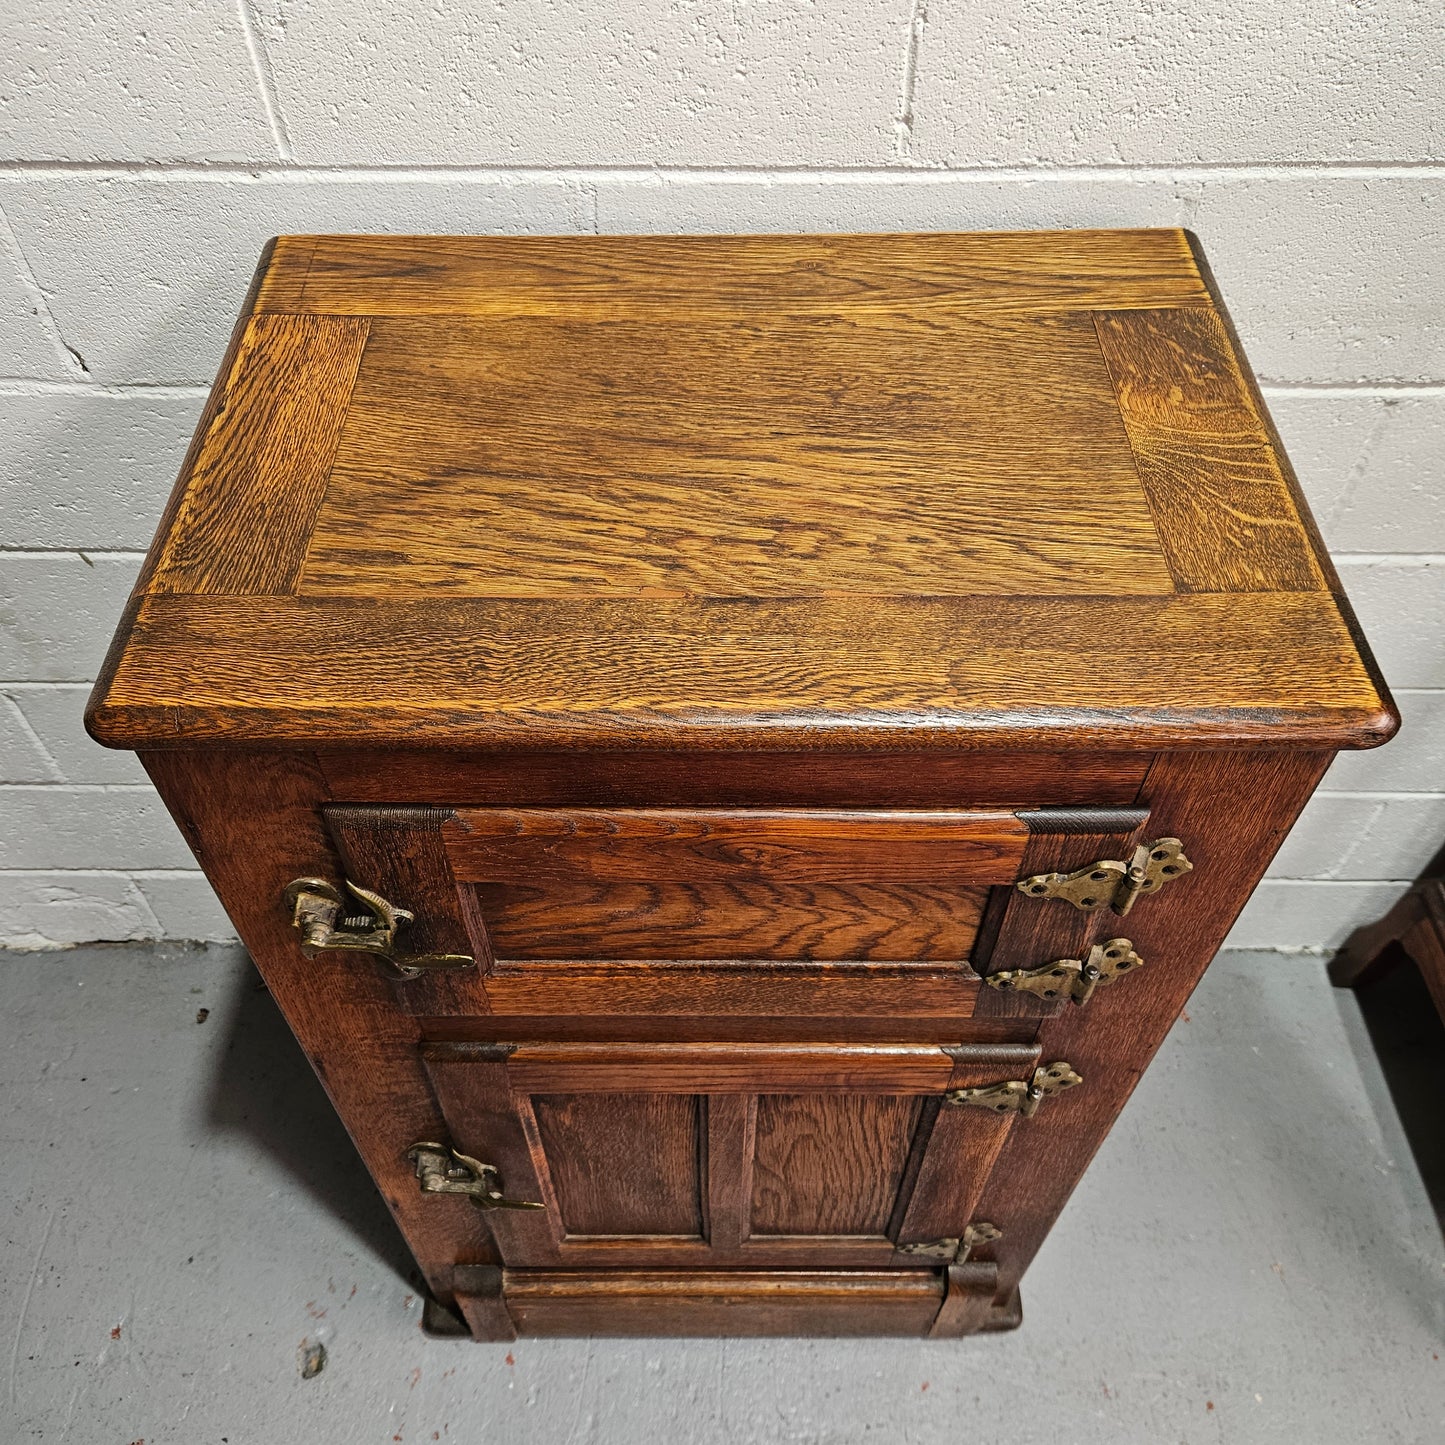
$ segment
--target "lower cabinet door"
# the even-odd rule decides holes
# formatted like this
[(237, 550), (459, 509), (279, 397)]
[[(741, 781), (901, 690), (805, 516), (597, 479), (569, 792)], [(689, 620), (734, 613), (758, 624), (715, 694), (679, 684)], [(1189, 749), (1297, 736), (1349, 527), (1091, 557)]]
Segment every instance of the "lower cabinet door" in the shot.
[(988, 1176), (1011, 1129), (1029, 1124), (1008, 1100), (968, 1102), (955, 1091), (1031, 1079), (1039, 1053), (1032, 1045), (450, 1042), (423, 1046), (427, 1065), (456, 1152), (496, 1170), (487, 1180), (505, 1203), (542, 1208), (492, 1207), (487, 1216), (509, 1269), (715, 1269), (937, 1268), (954, 1260)]

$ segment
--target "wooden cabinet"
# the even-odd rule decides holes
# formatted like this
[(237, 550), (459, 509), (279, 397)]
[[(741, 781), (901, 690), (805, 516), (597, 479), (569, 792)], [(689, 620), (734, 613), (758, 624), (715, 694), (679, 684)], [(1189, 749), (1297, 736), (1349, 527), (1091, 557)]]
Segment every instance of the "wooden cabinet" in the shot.
[(982, 236), (637, 239), (283, 238), (269, 249), (87, 716), (100, 741), (139, 751), (350, 1130), (434, 1292), (481, 1339), (564, 1333), (958, 1334), (1018, 1324), (1020, 1276), (1335, 751), (1384, 742), (1396, 724), (1190, 238), (1164, 231)]

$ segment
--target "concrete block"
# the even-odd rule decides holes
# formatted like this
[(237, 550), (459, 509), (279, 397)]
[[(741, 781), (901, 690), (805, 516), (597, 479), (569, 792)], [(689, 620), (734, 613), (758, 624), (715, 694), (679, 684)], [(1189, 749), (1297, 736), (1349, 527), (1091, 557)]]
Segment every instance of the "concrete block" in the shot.
[(1445, 552), (1445, 511), (1439, 498), (1445, 493), (1445, 395), (1417, 397), (1382, 395), (1316, 395), (1302, 392), (1268, 397), (1268, 404), (1328, 545), (1336, 552)]
[(93, 787), (66, 784), (38, 787), (16, 786), (0, 789), (0, 798), (8, 823), (0, 835), (0, 868), (45, 869), (184, 869), (194, 867), (196, 861), (158, 796), (147, 786)]
[(1117, 176), (1048, 176), (1036, 180), (901, 170), (887, 175), (693, 175), (663, 172), (646, 178), (599, 175), (595, 181), (598, 230), (604, 233), (823, 233), (994, 230), (1183, 224), (1186, 202), (1170, 178)]
[(1235, 948), (1315, 948), (1331, 950), (1339, 947), (1354, 929), (1378, 919), (1402, 896), (1408, 884), (1401, 882), (1353, 882), (1266, 880), (1258, 888), (1228, 936), (1225, 946)]
[(95, 678), (139, 570), (140, 558), (130, 555), (84, 557), (68, 553), (16, 553), (0, 555), (0, 681), (83, 681)]
[(0, 871), (0, 946), (23, 949), (55, 949), (86, 942), (148, 939), (161, 937), (161, 926), (134, 881), (122, 872), (68, 872)]
[(1047, 163), (1100, 165), (1434, 159), (1445, 142), (1445, 71), (1421, 61), (1445, 46), (1445, 13), (1418, 0), (1380, 0), (1367, 6), (1291, 4), (1289, 0), (1230, 1), (1203, 7), (1181, 3), (1121, 7), (1106, 0), (1024, 0), (1008, 5), (966, 0), (928, 7), (917, 64), (911, 155), (921, 161), (955, 166)]
[(1268, 871), (1270, 878), (1368, 880), (1412, 880), (1445, 843), (1445, 798), (1435, 794), (1379, 796), (1319, 792), (1309, 803)]
[(1283, 381), (1434, 380), (1445, 376), (1445, 253), (1436, 242), (1445, 221), (1445, 206), (1434, 183), (1398, 177), (1280, 175), (1267, 180), (1224, 176), (1043, 176), (1038, 179), (924, 173), (835, 179), (670, 177), (644, 181), (602, 177), (596, 182), (598, 228), (605, 232), (871, 231), (1071, 228), (1097, 226), (1188, 226), (1200, 236), (1256, 372)]
[(1445, 223), (1445, 196), (1438, 182), (1404, 175), (1331, 177), (1294, 172), (1284, 175), (1189, 182), (1184, 222), (1200, 235), (1256, 373), (1272, 380), (1429, 382), (1445, 378), (1445, 253), (1436, 239)]
[(285, 0), (262, 0), (258, 9), (296, 157), (306, 162), (564, 165), (862, 164), (892, 160), (910, 11), (904, 2), (818, 5), (802, 0), (740, 5), (717, 0), (671, 5), (632, 0), (516, 0), (488, 6), (437, 6), (422, 0), (400, 0), (361, 11), (337, 1), (301, 6)]
[(205, 401), (201, 396), (151, 396), (142, 391), (123, 395), (0, 396), (0, 504), (6, 516), (5, 542), (14, 547), (63, 548), (147, 549)]
[(1403, 719), (1400, 734), (1384, 747), (1363, 751), (1340, 753), (1321, 786), (1334, 791), (1365, 791), (1439, 793), (1445, 790), (1445, 692), (1404, 691), (1394, 694)]
[(143, 175), (59, 177), (35, 176), (0, 186), (0, 197), (30, 256), (67, 342), (79, 351), (96, 380), (207, 384), (212, 381), (265, 240), (278, 233), (337, 232), (481, 233), (576, 233), (592, 228), (591, 198), (580, 183), (557, 179), (477, 181), (440, 172), (427, 180), (252, 178), (223, 173), (207, 178)]
[[(18, 258), (11, 258), (0, 235), (0, 378), (60, 380), (73, 379), (74, 374), (41, 317), (37, 301), (21, 279)], [(6, 198), (0, 192), (0, 203)]]
[(12, 698), (0, 695), (0, 783), (43, 783), (63, 781), (63, 774), (53, 758), (48, 753)]
[(202, 872), (146, 872), (135, 875), (134, 882), (158, 921), (160, 938), (233, 943), (236, 939), (236, 931)]
[(6, 44), (0, 47), (0, 134), (5, 135), (6, 159), (37, 160), (274, 159), (276, 150), (236, 5), (213, 3), (183, 5), (161, 0), (133, 0), (125, 6), (45, 4), (40, 0), (18, 0), (6, 7)]
[(1345, 558), (1339, 562), (1340, 575), (1387, 682), (1398, 688), (1445, 688), (1445, 566), (1438, 560), (1392, 557), (1378, 558)]
[(57, 769), (53, 778), (7, 778), (3, 781), (61, 781), (84, 784), (143, 784), (149, 781), (135, 754), (101, 747), (85, 732), (82, 718), (91, 685), (85, 684), (33, 684), (6, 688), (5, 700), (19, 712)]

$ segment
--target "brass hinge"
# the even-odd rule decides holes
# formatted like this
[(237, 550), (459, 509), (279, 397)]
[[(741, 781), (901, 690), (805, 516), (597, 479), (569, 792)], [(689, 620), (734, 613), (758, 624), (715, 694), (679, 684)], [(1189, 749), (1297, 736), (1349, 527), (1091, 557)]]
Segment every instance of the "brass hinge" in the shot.
[(482, 1210), (505, 1209), (530, 1210), (546, 1208), (543, 1203), (507, 1199), (503, 1193), (500, 1173), (496, 1167), (462, 1154), (446, 1145), (423, 1141), (415, 1144), (407, 1152), (407, 1157), (413, 1161), (422, 1192), (464, 1195)]
[(308, 959), (325, 950), (363, 951), (386, 962), (399, 977), (414, 978), (426, 971), (462, 969), (475, 963), (469, 954), (409, 954), (396, 949), (397, 930), (414, 921), (413, 913), (390, 903), (378, 894), (343, 879), (346, 889), (366, 910), (353, 916), (343, 916), (343, 896), (332, 883), (319, 878), (298, 878), (286, 886), (285, 895), (294, 926), (301, 934), (301, 950)]
[(1101, 860), (1070, 873), (1050, 873), (1031, 876), (1017, 882), (1018, 889), (1032, 897), (1061, 899), (1088, 913), (1109, 906), (1120, 916), (1126, 916), (1139, 896), (1157, 891), (1167, 882), (1193, 869), (1178, 838), (1162, 838), (1138, 845), (1129, 861)]
[(1029, 970), (1005, 970), (984, 976), (986, 984), (1000, 990), (1030, 992), (1047, 999), (1066, 997), (1078, 1004), (1087, 1003), (1098, 986), (1110, 984), (1124, 974), (1142, 967), (1145, 961), (1136, 953), (1130, 940), (1120, 937), (1091, 947), (1085, 959), (1060, 959)]
[(1032, 1116), (1046, 1096), (1061, 1092), (1084, 1082), (1067, 1062), (1057, 1061), (1037, 1068), (1029, 1080), (1014, 1080), (991, 1085), (962, 1088), (947, 1092), (943, 1098), (951, 1105), (984, 1107), (1001, 1113), (1017, 1113), (1025, 1117)]
[(985, 1246), (1002, 1237), (1003, 1231), (991, 1223), (980, 1222), (966, 1227), (961, 1238), (945, 1238), (940, 1240), (900, 1245), (897, 1249), (898, 1253), (951, 1263), (965, 1263), (975, 1247)]

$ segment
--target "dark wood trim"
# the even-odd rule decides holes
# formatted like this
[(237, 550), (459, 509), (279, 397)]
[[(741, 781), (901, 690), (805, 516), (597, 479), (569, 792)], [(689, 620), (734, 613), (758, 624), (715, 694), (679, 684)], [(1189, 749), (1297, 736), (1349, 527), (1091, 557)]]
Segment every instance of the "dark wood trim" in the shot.
[(510, 1341), (517, 1338), (516, 1326), (506, 1307), (503, 1270), (495, 1266), (462, 1266), (453, 1271), (456, 1302), (474, 1339), (481, 1341)]
[(937, 1318), (947, 1290), (939, 1270), (705, 1271), (617, 1270), (594, 1272), (506, 1269), (503, 1295), (522, 1336), (847, 1336), (925, 1336)]
[(332, 793), (339, 801), (389, 803), (401, 798), (418, 804), (526, 807), (717, 807), (892, 808), (1033, 805), (1127, 805), (1133, 802), (1148, 768), (1148, 753), (1029, 752), (993, 750), (827, 754), (815, 751), (679, 754), (654, 750), (538, 752), (492, 754), (399, 747), (319, 754)]

